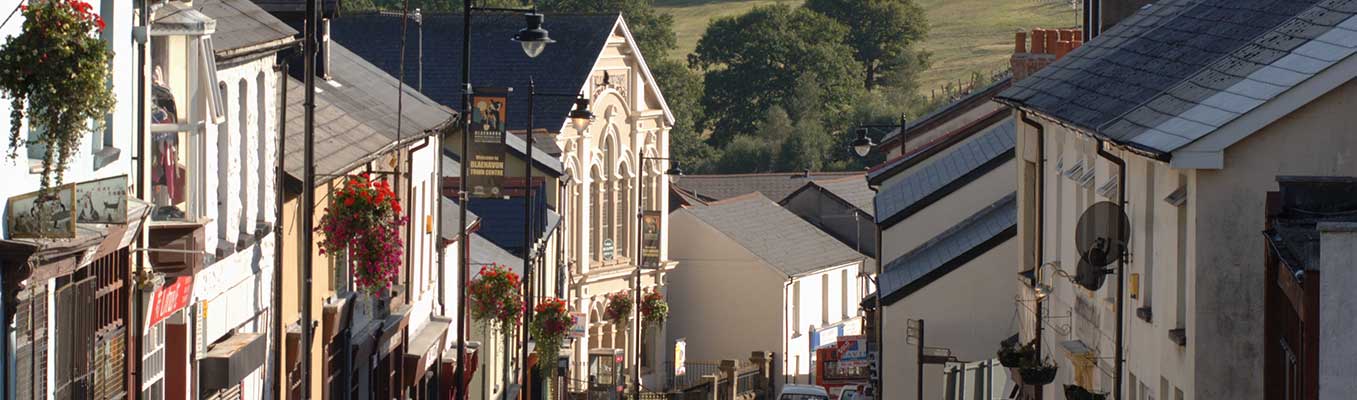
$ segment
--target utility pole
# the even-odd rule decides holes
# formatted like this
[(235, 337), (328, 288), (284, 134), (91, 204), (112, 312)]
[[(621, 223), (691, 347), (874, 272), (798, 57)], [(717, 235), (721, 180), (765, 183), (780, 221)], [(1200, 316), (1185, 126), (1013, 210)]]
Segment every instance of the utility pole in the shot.
[(309, 399), (310, 393), (311, 353), (313, 330), (311, 310), (312, 306), (312, 262), (315, 198), (314, 193), (315, 183), (314, 152), (315, 66), (317, 47), (318, 14), (317, 0), (307, 0), (304, 36), (304, 161), (304, 185), (302, 190), (301, 209), (302, 226), (300, 230), (302, 275), (303, 279), (300, 326), (302, 333), (301, 348), (302, 346), (301, 390), (303, 399)]

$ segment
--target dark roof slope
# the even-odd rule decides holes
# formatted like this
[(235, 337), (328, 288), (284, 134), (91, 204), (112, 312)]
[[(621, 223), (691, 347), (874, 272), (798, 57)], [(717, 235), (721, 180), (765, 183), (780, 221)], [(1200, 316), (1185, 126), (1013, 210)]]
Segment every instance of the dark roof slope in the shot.
[(704, 223), (721, 232), (766, 262), (789, 276), (793, 276), (867, 258), (759, 193), (754, 193), (745, 196), (686, 210)]
[[(571, 94), (581, 91), (620, 15), (547, 15), (543, 25), (557, 42), (550, 45), (536, 58), (527, 57), (519, 45), (509, 39), (522, 27), (522, 16), (517, 14), (479, 14), (473, 17), (471, 78), (476, 87), (512, 87), (521, 92), (508, 97), (508, 127), (512, 130), (524, 130), (527, 124), (527, 85), (530, 77), (535, 79), (538, 92)], [(461, 77), (463, 18), (461, 14), (424, 14), (422, 26), (412, 23), (407, 26), (405, 75), (410, 83), (417, 82), (420, 72), (417, 56), (423, 54), (423, 86), (421, 91), (440, 103), (455, 109), (460, 107), (462, 94)], [(332, 37), (392, 75), (399, 74), (401, 55), (401, 19), (400, 15), (356, 14), (336, 18), (331, 23)], [(534, 128), (555, 131), (563, 126), (573, 102), (569, 97), (537, 97)], [(419, 29), (423, 34), (423, 49), (419, 47)]]
[(717, 175), (684, 175), (674, 185), (705, 201), (718, 201), (758, 192), (775, 201), (780, 201), (810, 181), (843, 178), (851, 176), (861, 176), (862, 172), (779, 172), (774, 173), (723, 174)]
[(248, 0), (195, 0), (193, 8), (216, 20), (216, 29), (212, 36), (213, 47), (218, 55), (239, 49), (293, 38), (299, 33)]
[[(952, 119), (963, 113), (986, 103), (1012, 84), (1012, 74), (994, 82), (983, 88), (974, 91), (948, 104), (942, 106), (926, 114), (907, 126), (904, 130), (904, 137), (913, 136), (917, 131), (931, 129), (944, 122)], [(882, 145), (901, 138), (901, 130), (897, 128), (882, 138)]]
[[(397, 79), (378, 69), (342, 46), (332, 43), (331, 58), (331, 81), (317, 80), (315, 144), (316, 173), (321, 174), (338, 174), (349, 170), (378, 156), (397, 142)], [(405, 85), (402, 92), (400, 140), (406, 141), (418, 139), (443, 128), (455, 120), (455, 113)], [(302, 142), (304, 125), (303, 104), (305, 91), (300, 80), (288, 78), (286, 134), (288, 138), (286, 171), (294, 177), (300, 177), (302, 173)]]
[(884, 229), (906, 218), (1006, 162), (1014, 157), (1015, 139), (1015, 121), (1007, 119), (974, 139), (958, 146), (946, 155), (922, 167), (911, 175), (889, 186), (880, 188), (875, 199), (876, 220)]
[(1357, 51), (1357, 23), (1352, 17), (1357, 11), (1357, 2), (1350, 0), (1164, 0), (1145, 7), (1095, 39), (999, 95), (998, 99), (1153, 156), (1167, 159), (1167, 154), (1200, 138)]
[(880, 280), (884, 303), (889, 305), (965, 264), (1016, 235), (1017, 214), (1015, 194), (1011, 193), (907, 253), (884, 265)]
[(928, 160), (934, 155), (945, 151), (954, 145), (976, 134), (987, 130), (1011, 117), (1011, 108), (1005, 106), (995, 111), (912, 149), (869, 169), (867, 173), (867, 180), (869, 184), (876, 185), (917, 164)]

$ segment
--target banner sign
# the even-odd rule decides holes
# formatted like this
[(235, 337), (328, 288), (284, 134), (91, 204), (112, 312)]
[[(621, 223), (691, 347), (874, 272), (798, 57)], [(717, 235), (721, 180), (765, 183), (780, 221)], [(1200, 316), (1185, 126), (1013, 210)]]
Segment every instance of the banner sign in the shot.
[(50, 189), (45, 192), (40, 191), (15, 196), (8, 198), (7, 217), (10, 238), (74, 238), (76, 220), (75, 197), (75, 184), (69, 184)]
[(576, 339), (580, 339), (585, 337), (587, 330), (587, 319), (585, 314), (581, 312), (570, 312), (571, 323), (571, 327), (568, 333), (568, 337)]
[(193, 275), (179, 276), (175, 281), (166, 284), (155, 290), (152, 299), (146, 327), (149, 329), (189, 304), (192, 292), (193, 280)]
[(642, 236), (641, 267), (644, 269), (658, 269), (660, 266), (660, 249), (662, 229), (662, 214), (658, 211), (645, 211), (642, 215)]
[(683, 376), (686, 372), (686, 338), (680, 338), (676, 340), (674, 354), (674, 365), (675, 367), (674, 376)]
[(840, 367), (862, 367), (867, 365), (870, 361), (870, 357), (867, 349), (865, 337), (861, 336), (843, 336), (838, 338), (836, 345), (836, 351), (839, 357), (838, 361)]
[(84, 182), (76, 184), (76, 195), (77, 223), (112, 224), (127, 224), (127, 203), (128, 175), (117, 176), (88, 182)]
[(470, 196), (481, 198), (504, 198), (505, 163), (507, 150), (505, 140), (507, 133), (506, 119), (507, 90), (499, 90), (486, 90), (497, 94), (477, 94), (473, 96), (471, 121), (470, 154), (464, 167), (468, 168), (468, 180), (466, 188)]

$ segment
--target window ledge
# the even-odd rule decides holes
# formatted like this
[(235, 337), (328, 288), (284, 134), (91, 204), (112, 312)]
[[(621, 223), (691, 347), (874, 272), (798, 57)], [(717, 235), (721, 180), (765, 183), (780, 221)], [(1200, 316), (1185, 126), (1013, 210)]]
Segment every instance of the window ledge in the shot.
[(1152, 323), (1152, 308), (1148, 306), (1136, 308), (1136, 316), (1142, 320), (1147, 323)]
[(1172, 329), (1168, 331), (1168, 336), (1170, 340), (1174, 342), (1180, 346), (1185, 346), (1186, 342), (1186, 332), (1185, 328), (1179, 328), (1177, 329)]
[(101, 169), (119, 159), (121, 152), (121, 150), (115, 147), (109, 146), (110, 147), (105, 147), (94, 153), (94, 169)]

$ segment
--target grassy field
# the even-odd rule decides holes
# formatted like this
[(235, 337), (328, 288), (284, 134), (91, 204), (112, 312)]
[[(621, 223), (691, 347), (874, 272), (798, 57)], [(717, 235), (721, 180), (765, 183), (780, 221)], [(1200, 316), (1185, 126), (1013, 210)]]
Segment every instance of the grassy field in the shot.
[[(1038, 27), (1071, 27), (1077, 24), (1077, 14), (1065, 1), (1053, 0), (916, 0), (927, 12), (931, 28), (929, 36), (923, 47), (932, 53), (932, 68), (923, 74), (920, 90), (924, 94), (949, 82), (968, 78), (972, 72), (984, 72), (1004, 68), (1012, 51), (1013, 32)], [(760, 5), (781, 3), (796, 6), (803, 0), (656, 0), (657, 6), (664, 11), (674, 15), (679, 47), (674, 56), (684, 56), (693, 50), (710, 20), (720, 17), (738, 15)]]

